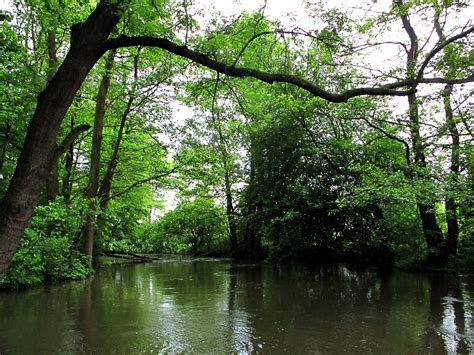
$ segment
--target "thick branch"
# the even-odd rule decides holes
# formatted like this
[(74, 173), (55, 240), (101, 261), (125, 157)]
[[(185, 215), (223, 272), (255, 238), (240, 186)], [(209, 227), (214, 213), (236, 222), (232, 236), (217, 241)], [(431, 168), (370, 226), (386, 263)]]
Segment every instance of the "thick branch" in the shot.
[(57, 159), (66, 152), (69, 148), (69, 147), (76, 139), (80, 134), (90, 129), (92, 127), (91, 126), (87, 124), (83, 124), (74, 128), (63, 140), (56, 150), (56, 159)]
[(419, 83), (426, 84), (438, 83), (439, 84), (450, 84), (448, 85), (463, 84), (473, 82), (474, 82), (474, 73), (472, 73), (472, 74), (465, 78), (452, 79), (444, 78), (422, 78), (416, 81)]
[[(405, 5), (402, 0), (394, 0), (394, 2), (398, 8), (400, 12), (400, 16), (404, 28), (409, 37), (410, 41), (410, 47), (408, 51), (408, 60), (407, 67), (408, 71), (410, 71), (410, 66), (414, 65), (416, 61), (418, 54), (418, 38), (412, 26), (405, 9), (404, 8)], [(411, 77), (410, 73), (407, 74)]]
[(384, 85), (384, 87), (395, 89), (401, 87), (413, 87), (419, 84), (447, 84), (452, 85), (469, 83), (474, 82), (474, 73), (465, 78), (451, 79), (439, 77), (430, 78), (412, 79), (402, 80)]
[(190, 49), (185, 46), (178, 45), (164, 38), (120, 36), (106, 41), (103, 46), (104, 51), (122, 47), (141, 46), (157, 47), (191, 60), (208, 68), (229, 76), (236, 77), (252, 77), (267, 83), (272, 84), (276, 82), (293, 84), (309, 92), (315, 96), (320, 97), (331, 102), (346, 102), (351, 98), (358, 96), (368, 95), (379, 96), (404, 96), (414, 92), (411, 90), (394, 90), (400, 88), (406, 86), (405, 81), (401, 84), (393, 83), (390, 86), (384, 85), (377, 87), (361, 87), (349, 90), (340, 94), (328, 92), (317, 85), (306, 80), (289, 74), (274, 73), (270, 73), (248, 68), (237, 68), (212, 59), (208, 56)]
[[(417, 75), (417, 81), (420, 81), (423, 76), (424, 71), (431, 60), (435, 55), (441, 51), (448, 45), (458, 40), (466, 37), (470, 34), (474, 32), (474, 26), (471, 27), (464, 31), (441, 42), (439, 45), (435, 47), (426, 55), (425, 59), (419, 69)], [(471, 74), (471, 78), (474, 76)]]

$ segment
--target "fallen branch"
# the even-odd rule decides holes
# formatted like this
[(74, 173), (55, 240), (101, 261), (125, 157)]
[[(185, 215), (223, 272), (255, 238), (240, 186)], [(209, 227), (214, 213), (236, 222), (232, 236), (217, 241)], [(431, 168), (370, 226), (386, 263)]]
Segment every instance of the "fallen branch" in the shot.
[(137, 262), (151, 262), (155, 260), (161, 260), (161, 259), (157, 257), (129, 252), (119, 251), (105, 250), (101, 252), (103, 253), (101, 254), (112, 257), (126, 259), (131, 260)]

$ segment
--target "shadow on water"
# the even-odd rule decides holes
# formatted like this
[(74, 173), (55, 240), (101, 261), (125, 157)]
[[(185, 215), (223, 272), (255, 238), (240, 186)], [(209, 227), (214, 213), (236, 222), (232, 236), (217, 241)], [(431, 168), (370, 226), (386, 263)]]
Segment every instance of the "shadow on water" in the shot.
[(472, 301), (474, 286), (474, 278), (444, 275), (415, 274), (397, 271), (386, 273), (370, 270), (355, 270), (344, 267), (308, 267), (300, 265), (278, 265), (215, 260), (172, 261), (101, 270), (93, 279), (17, 292), (0, 293), (0, 354), (56, 354), (205, 353), (273, 353), (374, 354), (468, 354), (474, 352)]

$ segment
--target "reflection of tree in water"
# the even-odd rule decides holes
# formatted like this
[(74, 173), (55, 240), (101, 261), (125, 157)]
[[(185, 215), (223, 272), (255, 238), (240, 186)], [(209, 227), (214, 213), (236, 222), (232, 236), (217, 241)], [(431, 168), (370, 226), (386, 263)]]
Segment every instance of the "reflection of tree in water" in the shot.
[[(254, 351), (265, 351), (317, 353), (422, 353), (426, 347), (422, 337), (426, 330), (424, 322), (429, 312), (428, 281), (421, 275), (396, 272), (392, 274), (380, 273), (373, 270), (353, 270), (343, 267), (326, 267), (310, 268), (299, 265), (284, 265), (276, 266), (265, 264), (258, 268), (233, 265), (230, 269), (228, 298), (229, 318), (226, 338), (235, 343), (237, 329), (243, 329), (247, 332), (240, 344), (251, 341)], [(247, 350), (237, 344), (235, 349)]]
[(430, 315), (431, 328), (428, 332), (428, 345), (430, 349), (445, 349), (448, 354), (470, 354), (474, 350), (473, 345), (474, 336), (473, 327), (472, 305), (471, 300), (472, 291), (468, 288), (473, 286), (461, 281), (460, 278), (452, 275), (438, 274), (430, 277)]
[[(330, 349), (320, 345), (328, 342), (339, 343), (341, 333), (346, 336), (352, 332), (345, 328), (352, 326), (356, 312), (346, 311), (349, 306), (356, 308), (375, 301), (377, 292), (376, 287), (377, 275), (372, 272), (364, 273), (351, 271), (345, 268), (328, 267), (311, 270), (300, 265), (251, 265), (232, 263), (229, 270), (229, 280), (228, 303), (229, 321), (226, 337), (235, 344), (235, 351), (268, 351), (272, 350), (291, 351), (298, 349), (305, 351), (322, 351)], [(359, 341), (360, 332), (353, 336)]]
[(92, 289), (93, 280), (85, 280), (83, 283), (83, 287), (80, 293), (77, 312), (75, 312), (76, 324), (76, 328), (81, 337), (81, 343), (85, 348), (79, 349), (83, 352), (89, 352), (92, 350), (88, 346), (91, 342), (92, 318)]
[(82, 336), (75, 326), (75, 315), (76, 307), (82, 287), (82, 282), (71, 282), (52, 286), (50, 285), (22, 291), (0, 293), (0, 354), (61, 353), (81, 353)]
[(111, 353), (114, 349), (122, 353), (153, 352), (161, 351), (195, 353), (229, 353), (236, 352), (321, 353), (354, 354), (377, 353), (397, 354), (452, 353), (468, 354), (473, 351), (473, 322), (471, 298), (474, 294), (474, 280), (439, 274), (433, 276), (395, 271), (387, 274), (372, 270), (353, 270), (343, 267), (314, 267), (231, 262), (182, 261), (102, 270), (91, 280), (35, 289), (24, 293), (0, 295), (0, 353), (53, 353)]
[(260, 264), (247, 264), (233, 261), (229, 266), (229, 279), (227, 309), (228, 313), (228, 322), (225, 336), (227, 341), (233, 344), (233, 349), (238, 353), (245, 352), (243, 353), (252, 352), (256, 350), (254, 342), (254, 330), (251, 324), (251, 317), (247, 307), (252, 309), (256, 306), (248, 303), (250, 299), (252, 303), (261, 299), (261, 268)]

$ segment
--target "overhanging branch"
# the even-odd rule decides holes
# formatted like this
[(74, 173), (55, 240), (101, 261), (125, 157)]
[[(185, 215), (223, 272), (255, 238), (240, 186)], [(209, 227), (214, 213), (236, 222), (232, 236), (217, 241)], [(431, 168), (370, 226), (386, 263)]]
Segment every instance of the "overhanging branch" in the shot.
[(376, 96), (404, 96), (414, 92), (412, 89), (396, 90), (407, 86), (407, 82), (394, 83), (377, 87), (362, 87), (351, 89), (339, 94), (327, 91), (315, 84), (306, 80), (292, 75), (279, 73), (270, 73), (248, 68), (240, 68), (225, 64), (212, 59), (208, 56), (190, 49), (185, 46), (178, 45), (164, 38), (119, 36), (105, 41), (103, 48), (104, 51), (122, 47), (141, 46), (155, 47), (163, 49), (223, 74), (234, 77), (251, 77), (270, 84), (277, 82), (291, 84), (301, 88), (316, 96), (335, 103), (346, 102), (351, 98), (359, 96), (369, 95)]
[[(423, 78), (424, 71), (433, 57), (438, 53), (443, 50), (446, 46), (458, 40), (466, 37), (470, 34), (474, 32), (474, 26), (471, 27), (464, 31), (447, 39), (442, 42), (437, 46), (430, 51), (426, 56), (422, 64), (418, 70), (417, 77), (417, 82), (421, 82), (422, 76)], [(471, 73), (471, 79), (473, 76)]]
[(448, 44), (466, 36), (474, 31), (474, 27), (457, 35), (452, 37), (436, 47), (428, 54), (419, 71), (416, 79), (402, 80), (374, 87), (361, 87), (348, 90), (342, 93), (332, 93), (309, 81), (293, 75), (278, 73), (271, 73), (249, 68), (242, 68), (226, 64), (213, 59), (206, 55), (183, 46), (176, 44), (165, 38), (121, 36), (107, 40), (103, 45), (103, 50), (105, 51), (122, 47), (143, 46), (160, 48), (190, 60), (203, 66), (229, 76), (234, 77), (251, 77), (269, 84), (277, 82), (295, 85), (316, 96), (335, 103), (346, 102), (353, 97), (370, 95), (373, 96), (404, 96), (413, 93), (417, 84), (424, 83), (460, 84), (474, 81), (474, 73), (466, 78), (451, 79), (439, 78), (422, 78), (423, 71), (433, 57), (443, 48)]
[(63, 140), (60, 145), (59, 144), (55, 153), (55, 159), (57, 159), (68, 150), (70, 145), (73, 144), (73, 143), (80, 134), (90, 129), (92, 127), (91, 126), (87, 124), (83, 124), (74, 128)]

